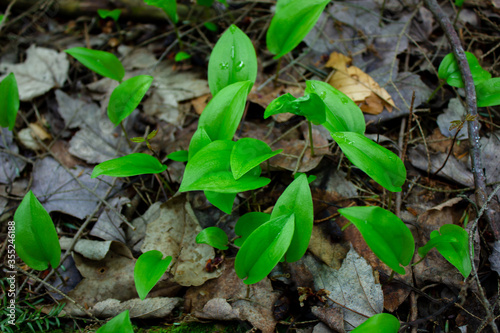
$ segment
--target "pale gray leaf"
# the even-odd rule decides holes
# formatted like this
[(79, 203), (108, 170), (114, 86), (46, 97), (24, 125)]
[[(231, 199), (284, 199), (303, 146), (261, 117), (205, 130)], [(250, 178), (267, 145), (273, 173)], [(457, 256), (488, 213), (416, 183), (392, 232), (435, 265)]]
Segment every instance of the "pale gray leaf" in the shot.
[(5, 150), (0, 152), (0, 183), (5, 184), (11, 184), (20, 174), (20, 173), (24, 168), (27, 164), (21, 158), (14, 156), (20, 152), (17, 146), (14, 142), (12, 132), (5, 128), (0, 128), (0, 149)]

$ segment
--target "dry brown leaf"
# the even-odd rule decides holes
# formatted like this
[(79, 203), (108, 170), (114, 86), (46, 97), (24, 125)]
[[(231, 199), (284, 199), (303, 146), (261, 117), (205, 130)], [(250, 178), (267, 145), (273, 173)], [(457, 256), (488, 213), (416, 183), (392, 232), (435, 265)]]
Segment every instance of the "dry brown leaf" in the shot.
[(196, 113), (199, 115), (201, 115), (201, 114), (207, 105), (208, 104), (208, 100), (211, 95), (212, 94), (206, 94), (192, 100), (191, 103), (192, 104), (194, 108)]
[(391, 112), (395, 104), (388, 92), (383, 88), (370, 76), (357, 67), (353, 66), (347, 67), (351, 59), (341, 54), (335, 52), (331, 54), (326, 67), (330, 67), (336, 69), (333, 73), (327, 80), (328, 83), (351, 98), (355, 103), (366, 103), (362, 111), (373, 114), (378, 114), (382, 112), (384, 105)]

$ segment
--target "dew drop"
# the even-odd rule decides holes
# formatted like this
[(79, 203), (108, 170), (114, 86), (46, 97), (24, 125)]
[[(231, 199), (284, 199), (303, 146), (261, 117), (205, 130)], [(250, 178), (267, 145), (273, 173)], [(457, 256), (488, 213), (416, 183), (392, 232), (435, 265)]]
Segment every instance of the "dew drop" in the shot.
[(231, 58), (234, 59), (235, 57), (235, 47), (233, 46), (231, 46)]
[(239, 72), (245, 67), (245, 63), (243, 61), (239, 61), (236, 65), (235, 70), (237, 71), (235, 72)]
[(325, 99), (326, 97), (326, 93), (327, 92), (323, 91), (319, 93), (319, 96), (321, 99)]
[(346, 98), (341, 98), (341, 102), (344, 104), (348, 104), (348, 99)]
[(219, 65), (220, 69), (224, 70), (229, 68), (229, 63), (225, 62), (221, 62)]
[(231, 25), (229, 28), (230, 32), (232, 33), (236, 32), (237, 28), (235, 25)]

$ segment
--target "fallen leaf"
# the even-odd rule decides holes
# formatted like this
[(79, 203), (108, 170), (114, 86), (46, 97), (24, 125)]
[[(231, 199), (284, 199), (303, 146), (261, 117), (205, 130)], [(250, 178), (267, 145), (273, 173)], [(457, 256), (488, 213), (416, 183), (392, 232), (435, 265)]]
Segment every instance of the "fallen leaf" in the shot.
[(315, 306), (311, 308), (313, 314), (330, 328), (336, 332), (341, 332), (341, 333), (345, 332), (344, 329), (344, 324), (343, 312), (341, 308), (327, 307), (319, 307)]
[(6, 184), (10, 184), (14, 182), (14, 179), (18, 177), (26, 165), (26, 163), (21, 158), (14, 156), (19, 153), (19, 149), (13, 140), (13, 133), (5, 128), (0, 128), (0, 148), (4, 149), (4, 151), (0, 152), (0, 183)]
[(110, 206), (114, 207), (116, 210), (115, 212), (106, 206), (91, 230), (90, 235), (98, 237), (105, 240), (111, 240), (118, 241), (124, 243), (126, 242), (125, 234), (124, 230), (120, 227), (123, 222), (120, 216), (117, 215), (116, 211), (120, 212), (123, 206), (131, 202), (129, 198), (123, 197), (118, 198), (114, 198), (109, 201)]
[(43, 150), (43, 148), (37, 141), (34, 136), (34, 134), (31, 128), (27, 127), (19, 131), (17, 136), (20, 142), (24, 147), (33, 151), (39, 151)]
[(147, 298), (143, 300), (136, 298), (126, 301), (122, 301), (112, 298), (96, 303), (89, 311), (99, 318), (108, 318), (113, 317), (126, 310), (130, 310), (130, 318), (136, 318), (145, 319), (158, 318), (165, 319), (172, 315), (172, 311), (182, 302), (182, 298), (154, 297), (156, 298)]
[[(0, 64), (0, 71), (9, 73), (12, 72), (15, 74), (19, 89), (19, 96), (21, 101), (29, 101), (36, 97), (43, 95), (51, 89), (55, 87), (62, 87), (66, 80), (69, 64), (66, 53), (31, 45), (26, 52), (26, 61), (21, 64), (10, 64), (4, 63)], [(5, 77), (1, 76), (0, 81)]]
[[(201, 319), (234, 320), (236, 316), (240, 320), (248, 321), (255, 327), (259, 329), (264, 333), (270, 333), (274, 332), (276, 321), (273, 315), (273, 306), (280, 294), (274, 292), (270, 280), (267, 278), (255, 284), (248, 286), (244, 284), (242, 280), (238, 278), (234, 270), (234, 259), (226, 259), (221, 270), (224, 273), (217, 279), (208, 281), (201, 286), (189, 288), (186, 293), (184, 306), (186, 310)], [(251, 291), (247, 300), (247, 287)]]
[[(59, 211), (76, 217), (82, 219), (93, 212), (95, 208), (100, 201), (98, 197), (103, 198), (109, 189), (114, 178), (105, 176), (94, 179), (90, 178), (92, 169), (79, 166), (67, 172), (57, 161), (50, 157), (41, 159), (37, 160), (33, 168), (33, 178), (32, 191), (48, 212)], [(81, 186), (79, 182), (88, 188), (87, 190)], [(94, 193), (89, 192), (90, 188)], [(119, 181), (116, 186), (119, 186)]]
[(327, 265), (334, 269), (338, 269), (341, 267), (342, 261), (345, 257), (348, 251), (341, 244), (337, 243), (333, 243), (330, 238), (323, 231), (320, 225), (315, 224), (312, 231), (311, 240), (310, 239), (308, 250), (312, 253), (319, 259), (320, 259)]
[(214, 249), (210, 246), (205, 244), (197, 244), (195, 241), (197, 234), (202, 230), (194, 213), (185, 195), (180, 195), (171, 199), (164, 204), (158, 207), (159, 213), (153, 214), (156, 218), (147, 224), (145, 238), (141, 248), (142, 253), (152, 250), (157, 250), (163, 253), (164, 256), (172, 256), (172, 262), (168, 271), (173, 275), (173, 281), (183, 286), (202, 285), (206, 280), (217, 278), (222, 273), (217, 270), (212, 273), (206, 272), (205, 267), (206, 263), (209, 259), (213, 259), (215, 255)]
[[(445, 112), (437, 116), (437, 123), (441, 132), (445, 137), (452, 138), (456, 135), (457, 129), (455, 128), (450, 130), (450, 125), (451, 127), (453, 121), (464, 121), (465, 119), (466, 111), (462, 103), (459, 98), (451, 98), (448, 104), (448, 108), (443, 111)], [(457, 136), (457, 140), (463, 140), (468, 138), (467, 124), (465, 123)]]
[(137, 48), (132, 46), (120, 45), (118, 48), (118, 52), (123, 55), (122, 63), (124, 67), (127, 71), (138, 69), (148, 69), (154, 66), (158, 61), (155, 56), (151, 51), (146, 48)]
[(192, 100), (191, 103), (192, 104), (194, 108), (196, 113), (199, 115), (202, 113), (208, 103), (208, 100), (211, 95), (212, 94), (206, 94)]
[(500, 275), (500, 241), (496, 241), (493, 246), (492, 249), (492, 253), (489, 257), (489, 261), (491, 265), (491, 269), (495, 271)]
[(481, 155), (487, 183), (491, 183), (500, 181), (500, 131), (496, 131), (498, 132), (491, 133), (489, 137), (488, 136), (484, 136), (480, 139)]
[(67, 128), (84, 128), (87, 126), (95, 126), (95, 120), (100, 114), (100, 110), (97, 104), (85, 101), (81, 99), (72, 97), (60, 90), (56, 90), (55, 93), (56, 99), (58, 106), (58, 111), (64, 120)]
[(382, 289), (380, 284), (376, 283), (371, 266), (352, 248), (351, 248), (343, 262), (342, 266), (339, 270), (335, 270), (323, 264), (318, 263), (312, 256), (307, 256), (305, 259), (306, 264), (315, 278), (315, 289), (325, 289), (331, 292), (329, 298), (336, 302), (331, 307), (338, 307), (342, 308), (344, 321), (344, 329), (349, 332), (361, 324), (369, 317), (382, 312), (384, 302)]
[[(74, 246), (73, 250), (88, 259), (98, 261), (103, 260), (110, 251), (128, 258), (133, 259), (132, 254), (128, 248), (122, 243), (114, 241), (99, 241), (84, 239), (80, 239)], [(62, 250), (68, 250), (71, 243), (73, 239), (65, 237), (61, 237), (59, 241)]]

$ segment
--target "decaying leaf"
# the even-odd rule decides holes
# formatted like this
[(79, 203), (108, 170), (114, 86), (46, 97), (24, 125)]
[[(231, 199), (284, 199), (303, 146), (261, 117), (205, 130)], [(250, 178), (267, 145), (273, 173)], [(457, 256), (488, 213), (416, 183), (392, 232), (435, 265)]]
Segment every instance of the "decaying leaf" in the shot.
[(172, 256), (172, 261), (169, 271), (173, 276), (173, 281), (184, 286), (201, 285), (206, 281), (220, 276), (221, 272), (217, 270), (212, 273), (206, 272), (205, 267), (206, 263), (209, 259), (213, 259), (215, 255), (214, 249), (210, 246), (205, 244), (197, 244), (195, 241), (197, 234), (202, 230), (194, 213), (185, 195), (180, 195), (159, 206), (151, 206), (158, 211), (154, 214), (148, 213), (153, 219), (147, 223), (145, 238), (141, 248), (142, 253), (152, 250), (157, 250), (163, 253), (164, 256)]
[[(62, 87), (66, 79), (69, 66), (69, 62), (67, 56), (64, 52), (58, 52), (54, 50), (31, 45), (26, 52), (26, 61), (21, 64), (10, 64), (4, 63), (0, 64), (0, 71), (8, 74), (12, 72), (15, 74), (19, 89), (19, 96), (21, 101), (29, 101), (36, 97), (40, 96), (47, 92), (54, 87)], [(1, 76), (0, 81), (5, 77)]]
[(278, 298), (279, 294), (274, 292), (271, 282), (268, 278), (250, 286), (250, 299), (247, 299), (247, 287), (242, 280), (238, 278), (234, 270), (234, 259), (226, 259), (221, 270), (224, 273), (217, 279), (208, 281), (201, 286), (188, 288), (185, 298), (185, 309), (200, 319), (232, 320), (236, 319), (249, 321), (255, 327), (266, 333), (273, 333), (276, 323), (272, 312), (273, 305)]
[(108, 318), (113, 317), (126, 310), (130, 310), (130, 317), (144, 319), (159, 318), (164, 319), (172, 314), (170, 313), (182, 302), (182, 298), (175, 297), (171, 298), (167, 297), (157, 297), (153, 298), (147, 298), (143, 300), (136, 298), (126, 301), (121, 301), (116, 299), (110, 298), (95, 304), (89, 311), (99, 318)]
[(123, 222), (122, 218), (116, 213), (121, 211), (122, 206), (130, 202), (129, 198), (123, 197), (118, 198), (114, 198), (109, 201), (110, 206), (114, 207), (116, 211), (111, 210), (110, 208), (106, 206), (91, 230), (90, 235), (98, 237), (105, 240), (115, 240), (124, 243), (126, 242), (125, 233), (123, 229), (120, 226)]
[[(305, 262), (315, 279), (315, 286), (316, 290), (323, 289), (330, 291), (329, 298), (342, 305), (344, 321), (344, 329), (349, 332), (364, 322), (366, 318), (382, 312), (384, 302), (382, 289), (380, 284), (376, 283), (372, 268), (368, 263), (351, 248), (343, 262), (342, 266), (339, 270), (335, 270), (323, 264), (318, 263), (312, 256), (305, 256)], [(332, 304), (333, 307), (339, 307), (339, 305)]]
[(326, 66), (335, 70), (327, 80), (328, 83), (351, 98), (355, 103), (364, 103), (361, 108), (365, 113), (378, 114), (382, 112), (384, 105), (391, 111), (395, 104), (388, 92), (383, 88), (372, 78), (358, 67), (354, 66), (347, 67), (352, 58), (333, 52)]
[(9, 184), (13, 182), (16, 177), (18, 177), (26, 165), (24, 161), (15, 155), (19, 153), (19, 149), (14, 142), (12, 132), (5, 128), (0, 128), (0, 148), (6, 151), (0, 152), (0, 183)]
[[(109, 251), (112, 251), (117, 254), (133, 259), (132, 254), (128, 248), (122, 243), (114, 241), (97, 241), (85, 239), (80, 239), (74, 246), (73, 250), (88, 259), (97, 261), (102, 260), (105, 258)], [(67, 250), (72, 242), (72, 238), (61, 237), (59, 241), (62, 249)]]

